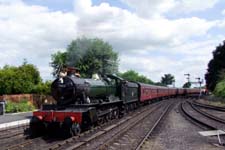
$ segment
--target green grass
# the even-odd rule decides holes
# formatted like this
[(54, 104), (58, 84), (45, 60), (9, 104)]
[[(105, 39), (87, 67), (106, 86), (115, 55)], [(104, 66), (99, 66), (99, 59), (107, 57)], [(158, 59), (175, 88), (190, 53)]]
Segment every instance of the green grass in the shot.
[(35, 108), (28, 100), (23, 100), (19, 102), (17, 103), (18, 102), (14, 102), (8, 101), (6, 105), (6, 113), (10, 113), (23, 112), (33, 111)]

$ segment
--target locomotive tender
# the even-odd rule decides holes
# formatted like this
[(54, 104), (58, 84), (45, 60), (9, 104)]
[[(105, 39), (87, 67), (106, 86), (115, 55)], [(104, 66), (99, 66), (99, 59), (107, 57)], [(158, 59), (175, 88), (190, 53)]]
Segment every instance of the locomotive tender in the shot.
[(195, 89), (171, 88), (140, 83), (128, 81), (121, 78), (115, 75), (104, 75), (99, 79), (91, 79), (79, 78), (74, 76), (70, 76), (60, 77), (53, 81), (51, 88), (53, 98), (58, 102), (54, 105), (44, 105), (42, 109), (34, 112), (30, 124), (31, 136), (37, 136), (41, 134), (46, 131), (50, 132), (56, 130), (61, 129), (66, 136), (71, 136), (79, 134), (83, 130), (87, 129), (94, 125), (100, 124), (108, 120), (116, 118), (121, 117), (127, 112), (132, 110), (145, 103), (149, 103), (156, 99), (158, 99), (180, 95), (194, 94), (198, 94), (200, 92), (199, 89)]

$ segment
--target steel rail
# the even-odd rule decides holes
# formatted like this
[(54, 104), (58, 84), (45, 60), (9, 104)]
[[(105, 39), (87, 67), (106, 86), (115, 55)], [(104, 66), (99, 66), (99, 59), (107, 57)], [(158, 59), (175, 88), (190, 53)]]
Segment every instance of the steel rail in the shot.
[(188, 102), (194, 110), (206, 117), (221, 123), (225, 124), (225, 120), (223, 119), (210, 114), (195, 107), (193, 103), (192, 102)]
[(6, 148), (6, 150), (16, 150), (20, 148), (22, 148), (28, 145), (32, 144), (35, 139), (30, 139), (26, 141), (25, 142), (14, 145), (11, 146)]
[(225, 112), (225, 107), (214, 106), (212, 105), (204, 104), (194, 101), (192, 103), (197, 106), (209, 109), (220, 111)]
[[(127, 120), (126, 118), (122, 120), (117, 123), (112, 125), (107, 129), (100, 129), (99, 133), (99, 135), (97, 131), (96, 135), (93, 135), (85, 140), (81, 140), (81, 141), (77, 138), (72, 138), (68, 140), (70, 141), (66, 142), (66, 141), (59, 145), (52, 146), (48, 149), (51, 150), (56, 149), (62, 147), (60, 146), (67, 144), (65, 143), (70, 143), (72, 141), (76, 141), (76, 143), (75, 144), (71, 146), (66, 148), (68, 150), (78, 149), (82, 146), (96, 139), (101, 137), (101, 136), (106, 134), (115, 128), (118, 128), (116, 127), (120, 126), (125, 123), (129, 120), (136, 118), (141, 118), (140, 115), (144, 113), (149, 111), (148, 115), (149, 114), (154, 110), (150, 111), (147, 107), (145, 109), (140, 112), (132, 117), (127, 116)], [(153, 110), (156, 106), (158, 108), (163, 104), (161, 103), (155, 103), (155, 107), (153, 108), (152, 108)], [(98, 148), (100, 149), (104, 149), (105, 145), (105, 144), (109, 143), (107, 142), (105, 143)], [(122, 132), (118, 133), (115, 135), (121, 134), (121, 133)], [(124, 127), (125, 131), (127, 127)], [(132, 124), (135, 122), (137, 121), (133, 121)]]
[(199, 125), (202, 125), (199, 127), (203, 128), (204, 127), (211, 130), (216, 130), (218, 129), (214, 127), (199, 120), (194, 117), (188, 113), (188, 112), (184, 107), (185, 102), (182, 102), (180, 105), (181, 110), (184, 115), (189, 118), (190, 121), (191, 119), (191, 122), (196, 123)]
[(114, 142), (114, 140), (118, 137), (119, 137), (125, 133), (130, 129), (140, 122), (141, 121), (145, 119), (145, 118), (149, 116), (149, 114), (151, 114), (156, 111), (157, 111), (160, 106), (161, 108), (161, 105), (165, 105), (166, 104), (162, 104), (158, 106), (153, 108), (146, 113), (147, 114), (142, 115), (139, 117), (138, 118), (138, 119), (128, 125), (124, 128), (119, 131), (121, 132), (117, 132), (119, 133), (113, 135), (109, 140), (102, 145), (101, 145), (99, 149), (102, 150), (107, 149), (107, 148), (110, 144), (110, 143)]
[(0, 136), (0, 140), (5, 139), (11, 138), (16, 136), (23, 135), (24, 135), (24, 131), (20, 131), (22, 132), (11, 133), (5, 134)]
[(142, 146), (146, 140), (147, 140), (150, 135), (159, 124), (160, 122), (169, 111), (171, 108), (173, 103), (171, 103), (171, 104), (167, 106), (167, 107), (164, 111), (160, 116), (158, 120), (157, 120), (153, 126), (145, 136), (142, 140), (137, 146), (135, 149), (135, 150), (139, 150)]

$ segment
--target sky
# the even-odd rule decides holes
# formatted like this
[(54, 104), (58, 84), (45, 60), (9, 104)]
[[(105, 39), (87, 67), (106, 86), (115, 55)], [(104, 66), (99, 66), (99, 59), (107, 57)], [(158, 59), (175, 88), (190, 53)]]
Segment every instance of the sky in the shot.
[(195, 81), (197, 77), (204, 78), (209, 60), (212, 58), (212, 52), (225, 38), (225, 0), (219, 0), (183, 0), (85, 0), (0, 0), (0, 68), (7, 64), (17, 66), (22, 64), (24, 59), (33, 64), (39, 69), (42, 78), (45, 80), (53, 79), (51, 74), (52, 70), (49, 64), (51, 60), (51, 55), (58, 51), (65, 51), (70, 42), (80, 37), (96, 38), (100, 38), (112, 45), (114, 51), (119, 52), (119, 70), (122, 72), (132, 69), (156, 82), (160, 81), (161, 77), (165, 74), (169, 73), (175, 76), (176, 86), (180, 87), (187, 81), (184, 74), (190, 73), (191, 81)]

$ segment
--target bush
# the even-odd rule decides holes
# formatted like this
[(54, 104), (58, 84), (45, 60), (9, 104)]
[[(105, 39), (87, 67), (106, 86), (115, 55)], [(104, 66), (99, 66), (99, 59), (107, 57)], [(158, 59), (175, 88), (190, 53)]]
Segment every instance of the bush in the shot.
[(8, 101), (6, 104), (6, 113), (9, 113), (22, 112), (32, 111), (36, 108), (27, 100), (23, 100), (19, 102), (14, 102)]
[(223, 80), (218, 83), (217, 84), (215, 89), (213, 93), (217, 96), (220, 97), (225, 98), (225, 79)]
[(51, 85), (52, 81), (45, 81), (47, 82), (40, 83), (35, 86), (34, 87), (31, 91), (33, 93), (40, 94), (49, 95), (51, 92)]

